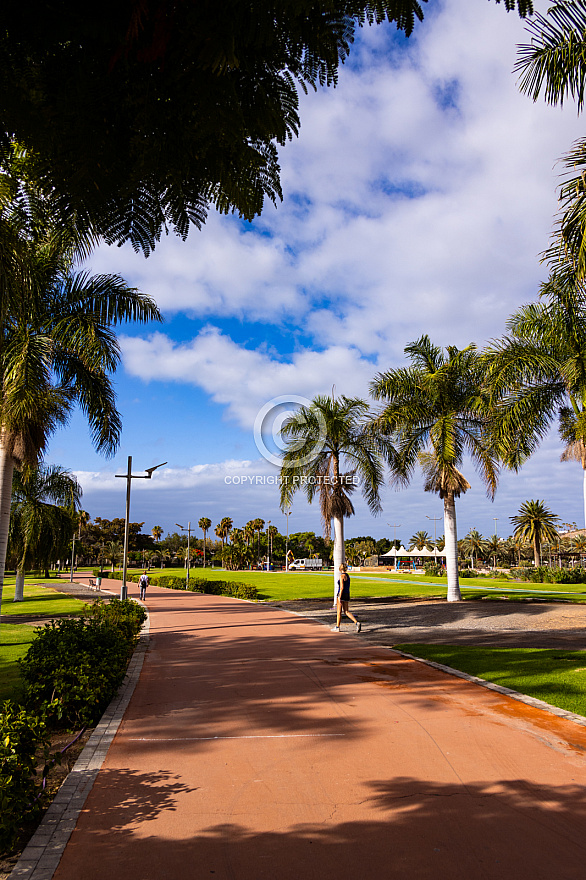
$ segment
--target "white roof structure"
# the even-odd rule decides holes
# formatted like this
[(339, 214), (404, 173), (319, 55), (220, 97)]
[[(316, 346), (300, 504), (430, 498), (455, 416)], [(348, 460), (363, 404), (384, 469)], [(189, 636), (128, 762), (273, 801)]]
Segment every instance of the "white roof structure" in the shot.
[(425, 546), (421, 551), (415, 548), (409, 552), (402, 544), (398, 550), (394, 547), (386, 553), (382, 554), (382, 558), (388, 557), (394, 559), (398, 557), (403, 558), (426, 558), (445, 557), (446, 555), (445, 551), (434, 550), (430, 550)]

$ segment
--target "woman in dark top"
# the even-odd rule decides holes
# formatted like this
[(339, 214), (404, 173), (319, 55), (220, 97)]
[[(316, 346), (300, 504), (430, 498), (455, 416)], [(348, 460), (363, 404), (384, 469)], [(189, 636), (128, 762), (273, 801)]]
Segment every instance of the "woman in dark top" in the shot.
[(350, 578), (347, 572), (347, 566), (343, 563), (339, 566), (340, 578), (338, 581), (337, 606), (337, 615), (336, 626), (332, 628), (332, 632), (339, 632), (342, 612), (355, 623), (356, 632), (361, 632), (361, 624), (353, 615), (349, 610), (350, 588)]

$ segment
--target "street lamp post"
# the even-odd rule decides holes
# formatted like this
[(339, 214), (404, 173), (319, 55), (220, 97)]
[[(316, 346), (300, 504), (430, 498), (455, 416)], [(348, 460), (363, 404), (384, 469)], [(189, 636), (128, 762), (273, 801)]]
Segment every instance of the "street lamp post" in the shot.
[(267, 571), (270, 571), (270, 562), (271, 552), (270, 548), (271, 532), (270, 530), (271, 522), (269, 519), (267, 526)]
[(285, 571), (288, 571), (288, 530), (289, 528), (288, 523), (289, 517), (291, 514), (290, 510), (283, 513), (286, 517), (286, 543), (285, 566)]
[(118, 478), (123, 478), (127, 480), (126, 503), (124, 542), (123, 574), (120, 595), (121, 600), (127, 599), (127, 588), (126, 584), (129, 529), (130, 505), (131, 483), (132, 479), (151, 479), (153, 471), (158, 468), (164, 466), (167, 462), (162, 463), (153, 467), (145, 469), (145, 474), (137, 475), (132, 474), (132, 456), (128, 456), (127, 474), (115, 475)]
[(75, 531), (73, 534), (72, 548), (71, 569), (70, 578), (70, 582), (73, 583), (74, 569), (75, 547)]
[(190, 538), (192, 530), (190, 520), (187, 528), (177, 523), (176, 524), (180, 529), (187, 532), (188, 543), (187, 546), (186, 579), (186, 589), (189, 589), (190, 558)]
[(437, 552), (436, 531), (436, 522), (441, 521), (444, 517), (437, 517), (439, 518), (431, 517), (426, 515), (426, 519), (427, 518), (434, 521), (434, 561), (437, 567)]

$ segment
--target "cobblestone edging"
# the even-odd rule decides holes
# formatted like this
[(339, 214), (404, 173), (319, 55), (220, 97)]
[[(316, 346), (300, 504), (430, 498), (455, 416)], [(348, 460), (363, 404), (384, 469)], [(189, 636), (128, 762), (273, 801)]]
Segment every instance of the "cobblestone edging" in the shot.
[(111, 702), (85, 746), (73, 768), (64, 781), (45, 814), (37, 830), (27, 845), (9, 876), (9, 880), (51, 880), (57, 868), (83, 806), (104, 761), (110, 745), (117, 731), (139, 678), (149, 640), (149, 620), (148, 616), (140, 634), (138, 643), (128, 668), (125, 679), (118, 693)]
[(582, 716), (557, 707), (543, 701), (502, 686), (442, 664), (407, 653), (391, 647), (394, 652), (408, 658), (424, 664), (443, 672), (481, 686), (487, 689), (512, 698), (531, 706), (540, 709), (586, 728), (586, 718)]

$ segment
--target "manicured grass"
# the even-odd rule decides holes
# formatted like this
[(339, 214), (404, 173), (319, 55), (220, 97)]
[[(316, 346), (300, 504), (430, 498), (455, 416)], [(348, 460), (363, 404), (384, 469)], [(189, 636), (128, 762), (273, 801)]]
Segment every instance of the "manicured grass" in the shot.
[(1, 609), (2, 615), (30, 614), (55, 616), (80, 612), (84, 602), (54, 590), (49, 587), (38, 586), (39, 579), (25, 579), (24, 598), (23, 602), (14, 602), (14, 579), (5, 578)]
[(34, 636), (35, 627), (19, 624), (1, 623), (0, 628), (0, 702), (9, 699), (18, 701), (20, 693), (21, 679), (17, 661), (26, 654)]
[[(266, 601), (280, 601), (309, 598), (328, 598), (333, 595), (333, 572), (318, 574), (295, 572), (224, 571), (219, 569), (197, 568), (191, 571), (192, 577), (235, 581), (256, 585), (260, 598)], [(351, 593), (354, 598), (382, 597), (397, 598), (433, 598), (446, 599), (447, 579), (425, 575), (401, 573), (397, 574), (385, 571), (380, 573), (351, 573), (352, 584)], [(560, 600), (586, 602), (586, 585), (563, 585), (558, 593), (555, 586), (550, 584), (527, 584), (490, 578), (461, 579), (460, 585), (464, 599), (480, 599), (509, 598), (513, 601), (522, 598), (540, 597), (549, 601)], [(171, 574), (185, 578), (186, 570), (176, 569), (155, 570), (150, 573), (155, 577), (159, 574)]]
[[(267, 601), (273, 601), (309, 598), (326, 598), (333, 597), (333, 572), (318, 574), (299, 572), (224, 571), (219, 569), (197, 569), (191, 571), (191, 577), (204, 577), (210, 580), (224, 580), (256, 585), (260, 598)], [(445, 596), (445, 589), (440, 585), (427, 588), (419, 584), (390, 584), (386, 581), (378, 581), (362, 580), (354, 577), (352, 581), (352, 596), (357, 597), (416, 596), (439, 597)], [(185, 578), (185, 570), (168, 569), (163, 572)], [(154, 570), (150, 572), (155, 578), (159, 570)]]
[(398, 644), (398, 649), (422, 658), (434, 661), (520, 692), (576, 714), (586, 716), (586, 652), (551, 649), (515, 649), (438, 645)]

